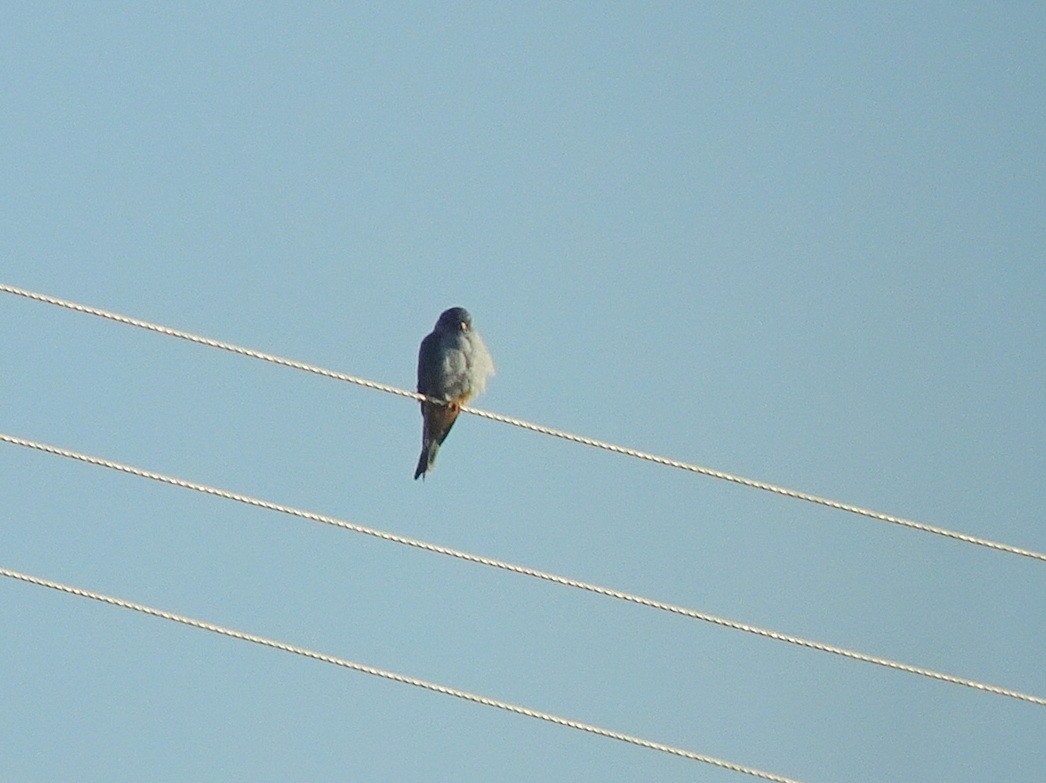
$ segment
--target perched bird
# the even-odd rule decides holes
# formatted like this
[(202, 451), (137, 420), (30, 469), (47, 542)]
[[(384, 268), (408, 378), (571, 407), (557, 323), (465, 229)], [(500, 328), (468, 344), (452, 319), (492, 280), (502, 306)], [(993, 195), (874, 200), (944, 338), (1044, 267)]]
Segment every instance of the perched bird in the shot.
[(424, 338), (419, 349), (417, 392), (446, 402), (442, 404), (421, 400), (423, 423), (422, 449), (414, 477), (419, 478), (432, 469), (438, 449), (447, 436), (460, 412), (460, 406), (484, 389), (487, 377), (495, 372), (493, 362), (480, 336), (473, 328), (470, 314), (463, 307), (455, 307), (442, 312), (433, 331)]

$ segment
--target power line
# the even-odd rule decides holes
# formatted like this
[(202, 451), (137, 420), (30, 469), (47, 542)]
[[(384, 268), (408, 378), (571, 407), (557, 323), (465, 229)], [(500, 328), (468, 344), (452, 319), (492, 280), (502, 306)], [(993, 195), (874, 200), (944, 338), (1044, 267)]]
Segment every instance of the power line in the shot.
[(318, 513), (156, 472), (0, 432), (0, 441), (175, 486), (363, 534), (399, 544), (522, 575), (729, 628), (802, 647), (974, 689), (1046, 706), (1046, 698), (975, 680), (889, 659), (748, 624), (689, 608), (525, 566), (432, 543)]
[[(576, 443), (726, 481), (896, 525), (1007, 553), (1031, 558), (1046, 562), (1046, 553), (1012, 545), (902, 517), (884, 513), (809, 493), (699, 465), (661, 456), (516, 418), (468, 406), (461, 406), (462, 411), (487, 419)], [(384, 392), (418, 400), (427, 399), (422, 395), (405, 389), (181, 330), (6, 284), (0, 282), (0, 291), (36, 301), (185, 340), (190, 342)]]
[(531, 708), (462, 690), (457, 688), (371, 666), (262, 636), (96, 592), (0, 567), (1, 576), (85, 598), (233, 638), (390, 680), (543, 721), (711, 765), (776, 783), (801, 783), (793, 779), (722, 759)]

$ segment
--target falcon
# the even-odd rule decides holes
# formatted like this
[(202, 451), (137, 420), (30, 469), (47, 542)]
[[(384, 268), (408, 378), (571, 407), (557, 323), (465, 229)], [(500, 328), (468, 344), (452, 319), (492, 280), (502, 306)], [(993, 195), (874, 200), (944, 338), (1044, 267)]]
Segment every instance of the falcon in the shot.
[(459, 414), (460, 407), (485, 388), (487, 377), (494, 372), (493, 361), (478, 332), (473, 328), (471, 315), (463, 307), (454, 307), (443, 311), (432, 332), (423, 339), (419, 350), (417, 392), (441, 402), (421, 401), (423, 424), (422, 447), (414, 478), (422, 477), (432, 469), (438, 449), (446, 438)]

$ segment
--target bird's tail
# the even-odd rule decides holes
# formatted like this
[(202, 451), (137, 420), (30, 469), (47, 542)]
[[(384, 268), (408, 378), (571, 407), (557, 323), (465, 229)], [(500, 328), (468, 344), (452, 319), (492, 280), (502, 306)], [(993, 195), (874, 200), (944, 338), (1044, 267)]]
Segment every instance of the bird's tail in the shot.
[(432, 469), (438, 449), (449, 433), (459, 413), (459, 404), (434, 404), (426, 401), (422, 401), (423, 426), (422, 449), (414, 478), (419, 478)]
[(415, 480), (425, 475), (433, 467), (439, 446), (438, 442), (433, 441), (424, 443), (414, 475)]

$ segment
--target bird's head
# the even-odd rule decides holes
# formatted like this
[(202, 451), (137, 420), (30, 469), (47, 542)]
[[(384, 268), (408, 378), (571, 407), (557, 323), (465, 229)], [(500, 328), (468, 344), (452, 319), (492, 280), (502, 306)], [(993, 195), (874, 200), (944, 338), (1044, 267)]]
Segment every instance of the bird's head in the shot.
[(472, 321), (471, 316), (465, 308), (461, 307), (454, 307), (444, 311), (440, 316), (436, 326), (439, 331), (467, 331), (471, 329), (472, 325)]

